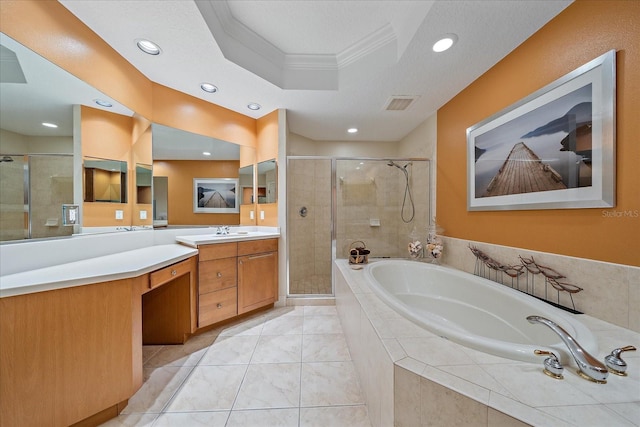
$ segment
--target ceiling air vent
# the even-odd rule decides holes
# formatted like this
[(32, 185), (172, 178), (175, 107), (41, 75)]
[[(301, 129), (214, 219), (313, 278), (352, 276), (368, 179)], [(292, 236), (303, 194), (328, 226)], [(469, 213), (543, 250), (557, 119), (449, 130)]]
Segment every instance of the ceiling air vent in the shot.
[(416, 96), (392, 96), (386, 104), (385, 109), (387, 111), (403, 111), (408, 109), (418, 97)]

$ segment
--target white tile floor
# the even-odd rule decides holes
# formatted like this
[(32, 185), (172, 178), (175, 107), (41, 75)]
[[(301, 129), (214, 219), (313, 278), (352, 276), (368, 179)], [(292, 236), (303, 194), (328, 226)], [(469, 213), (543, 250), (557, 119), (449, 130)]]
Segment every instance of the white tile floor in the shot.
[(353, 427), (370, 426), (364, 399), (337, 314), (335, 306), (296, 306), (272, 309), (236, 323), (193, 337), (183, 346), (144, 346), (144, 385), (133, 397), (120, 416), (107, 422), (102, 426), (180, 426), (237, 427), (242, 426), (259, 427), (282, 426), (308, 427), (312, 426)]

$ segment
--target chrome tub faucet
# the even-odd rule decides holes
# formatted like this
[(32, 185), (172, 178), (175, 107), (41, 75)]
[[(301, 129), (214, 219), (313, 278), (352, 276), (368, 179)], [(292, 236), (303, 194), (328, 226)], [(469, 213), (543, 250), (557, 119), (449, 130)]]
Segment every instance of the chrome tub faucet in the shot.
[(608, 372), (607, 367), (583, 349), (573, 337), (569, 333), (556, 323), (546, 318), (539, 316), (534, 315), (526, 317), (528, 321), (533, 324), (537, 323), (542, 324), (548, 327), (557, 334), (568, 348), (578, 366), (578, 374), (584, 378), (594, 382), (602, 384), (606, 383)]

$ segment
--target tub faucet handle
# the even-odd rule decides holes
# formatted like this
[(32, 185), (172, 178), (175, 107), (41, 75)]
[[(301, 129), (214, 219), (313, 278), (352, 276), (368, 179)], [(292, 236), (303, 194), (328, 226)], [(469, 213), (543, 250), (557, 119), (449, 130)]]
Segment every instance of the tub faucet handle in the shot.
[(525, 318), (532, 324), (538, 323), (548, 327), (557, 334), (569, 350), (578, 367), (578, 373), (581, 377), (600, 384), (605, 384), (609, 373), (605, 365), (591, 355), (583, 348), (579, 344), (568, 332), (559, 325), (552, 321), (541, 316), (532, 315)]
[(629, 345), (621, 348), (618, 348), (612, 351), (611, 354), (605, 357), (605, 363), (609, 372), (621, 376), (626, 376), (627, 363), (621, 358), (621, 353), (625, 351), (634, 351), (637, 349), (633, 346)]
[(560, 362), (558, 358), (553, 352), (535, 349), (534, 353), (537, 355), (544, 356), (549, 356), (544, 361), (544, 368), (543, 372), (552, 378), (557, 379), (563, 379), (563, 367)]

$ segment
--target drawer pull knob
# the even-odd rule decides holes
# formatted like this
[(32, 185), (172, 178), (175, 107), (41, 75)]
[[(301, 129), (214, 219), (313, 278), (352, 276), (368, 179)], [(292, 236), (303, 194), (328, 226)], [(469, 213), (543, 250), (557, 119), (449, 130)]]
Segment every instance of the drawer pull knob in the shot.
[(218, 278), (221, 278), (222, 277), (222, 273), (220, 272), (218, 272), (217, 275)]
[(222, 308), (222, 304), (221, 303), (217, 303), (217, 307), (218, 309)]
[(176, 276), (177, 275), (177, 271), (175, 270), (171, 270), (171, 274), (172, 276)]

